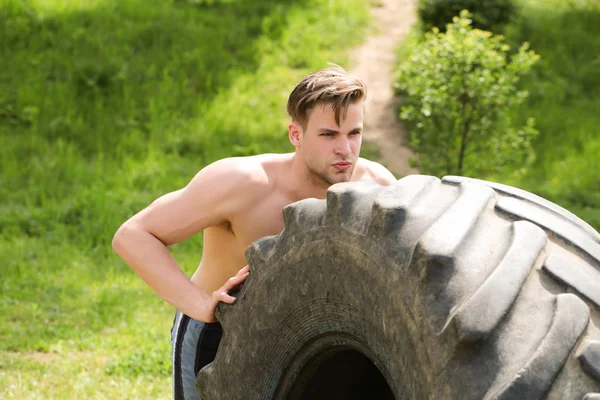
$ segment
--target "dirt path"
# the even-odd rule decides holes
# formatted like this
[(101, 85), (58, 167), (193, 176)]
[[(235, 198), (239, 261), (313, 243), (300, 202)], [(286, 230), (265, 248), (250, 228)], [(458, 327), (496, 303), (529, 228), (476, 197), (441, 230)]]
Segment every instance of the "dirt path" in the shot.
[(364, 43), (352, 52), (351, 57), (353, 67), (350, 72), (359, 77), (368, 85), (368, 98), (366, 107), (364, 140), (376, 144), (381, 154), (381, 162), (399, 178), (419, 171), (408, 166), (408, 158), (413, 154), (406, 144), (406, 131), (397, 118), (397, 101), (394, 97), (392, 86), (394, 78), (393, 70), (395, 63), (395, 49), (416, 21), (416, 6), (417, 0), (379, 0), (378, 4), (371, 10), (377, 31), (370, 35)]

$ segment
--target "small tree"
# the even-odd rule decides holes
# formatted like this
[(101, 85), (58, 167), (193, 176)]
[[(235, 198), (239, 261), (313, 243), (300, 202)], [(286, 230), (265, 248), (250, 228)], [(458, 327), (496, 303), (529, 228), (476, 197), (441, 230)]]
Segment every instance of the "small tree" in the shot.
[(410, 143), (418, 153), (417, 164), (422, 172), (437, 175), (447, 174), (490, 175), (505, 166), (521, 168), (532, 153), (531, 141), (537, 133), (531, 118), (524, 127), (515, 127), (511, 117), (511, 110), (523, 102), (527, 95), (527, 91), (518, 91), (516, 85), (521, 75), (530, 69), (539, 58), (525, 42), (514, 55), (508, 56), (509, 46), (503, 43), (503, 36), (494, 36), (489, 32), (472, 28), (469, 11), (464, 10), (448, 25), (446, 34), (434, 29), (425, 35), (425, 39), (412, 48), (405, 63), (398, 69), (397, 86), (404, 98), (400, 115), (411, 131)]

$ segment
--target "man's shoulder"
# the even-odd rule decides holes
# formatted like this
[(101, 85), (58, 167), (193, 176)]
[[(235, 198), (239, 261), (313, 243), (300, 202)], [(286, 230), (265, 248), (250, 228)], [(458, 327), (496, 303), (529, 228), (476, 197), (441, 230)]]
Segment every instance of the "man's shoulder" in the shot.
[(218, 160), (203, 168), (198, 174), (201, 175), (210, 175), (215, 184), (223, 183), (235, 186), (239, 190), (244, 190), (244, 188), (251, 188), (255, 193), (262, 188), (267, 189), (273, 182), (272, 176), (276, 165), (284, 162), (287, 155), (283, 154), (261, 154), (257, 155), (236, 157), (229, 157)]
[(276, 158), (269, 155), (258, 155), (254, 156), (224, 158), (213, 162), (200, 170), (183, 191), (192, 203), (203, 204), (206, 209), (218, 210), (223, 219), (230, 219), (233, 215), (254, 205), (268, 197), (274, 190), (275, 186), (273, 182), (270, 162), (277, 162)]
[(372, 180), (376, 181), (379, 185), (389, 185), (397, 181), (393, 174), (384, 166), (377, 162), (373, 161), (360, 157), (357, 163), (358, 180)]

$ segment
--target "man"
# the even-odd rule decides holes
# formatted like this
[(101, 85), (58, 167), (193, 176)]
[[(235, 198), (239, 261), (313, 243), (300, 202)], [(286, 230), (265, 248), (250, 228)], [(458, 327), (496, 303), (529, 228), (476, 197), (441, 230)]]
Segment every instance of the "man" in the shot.
[[(374, 180), (383, 186), (397, 181), (390, 172), (379, 164), (360, 158), (366, 88), (362, 82), (346, 73), (340, 66), (315, 72), (305, 77), (290, 94), (287, 107), (291, 120), (288, 127), (289, 138), (296, 151), (288, 154), (269, 154), (220, 160), (202, 169), (185, 188), (162, 196), (122, 225), (113, 239), (113, 248), (156, 293), (177, 309), (172, 335), (175, 399), (201, 399), (194, 389), (196, 373), (214, 358), (221, 331), (214, 314), (218, 301), (231, 304), (236, 301), (228, 292), (244, 282), (250, 272), (243, 252), (252, 242), (262, 237), (280, 233), (284, 227), (282, 209), (287, 205), (306, 198), (325, 198), (328, 187), (339, 182)], [(193, 235), (204, 230), (204, 243), (201, 263), (190, 279), (185, 275), (166, 248)]]

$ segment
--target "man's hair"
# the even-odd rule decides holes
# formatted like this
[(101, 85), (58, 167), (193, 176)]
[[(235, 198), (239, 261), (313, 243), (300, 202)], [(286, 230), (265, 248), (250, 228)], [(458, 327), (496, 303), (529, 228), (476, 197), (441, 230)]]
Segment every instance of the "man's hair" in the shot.
[(334, 111), (336, 124), (340, 125), (340, 116), (345, 119), (349, 105), (365, 99), (367, 94), (367, 88), (359, 79), (348, 74), (342, 67), (335, 65), (335, 66), (313, 72), (302, 79), (290, 94), (287, 105), (287, 111), (292, 120), (300, 124), (304, 130), (308, 121), (308, 115), (313, 108), (318, 105), (331, 104)]

